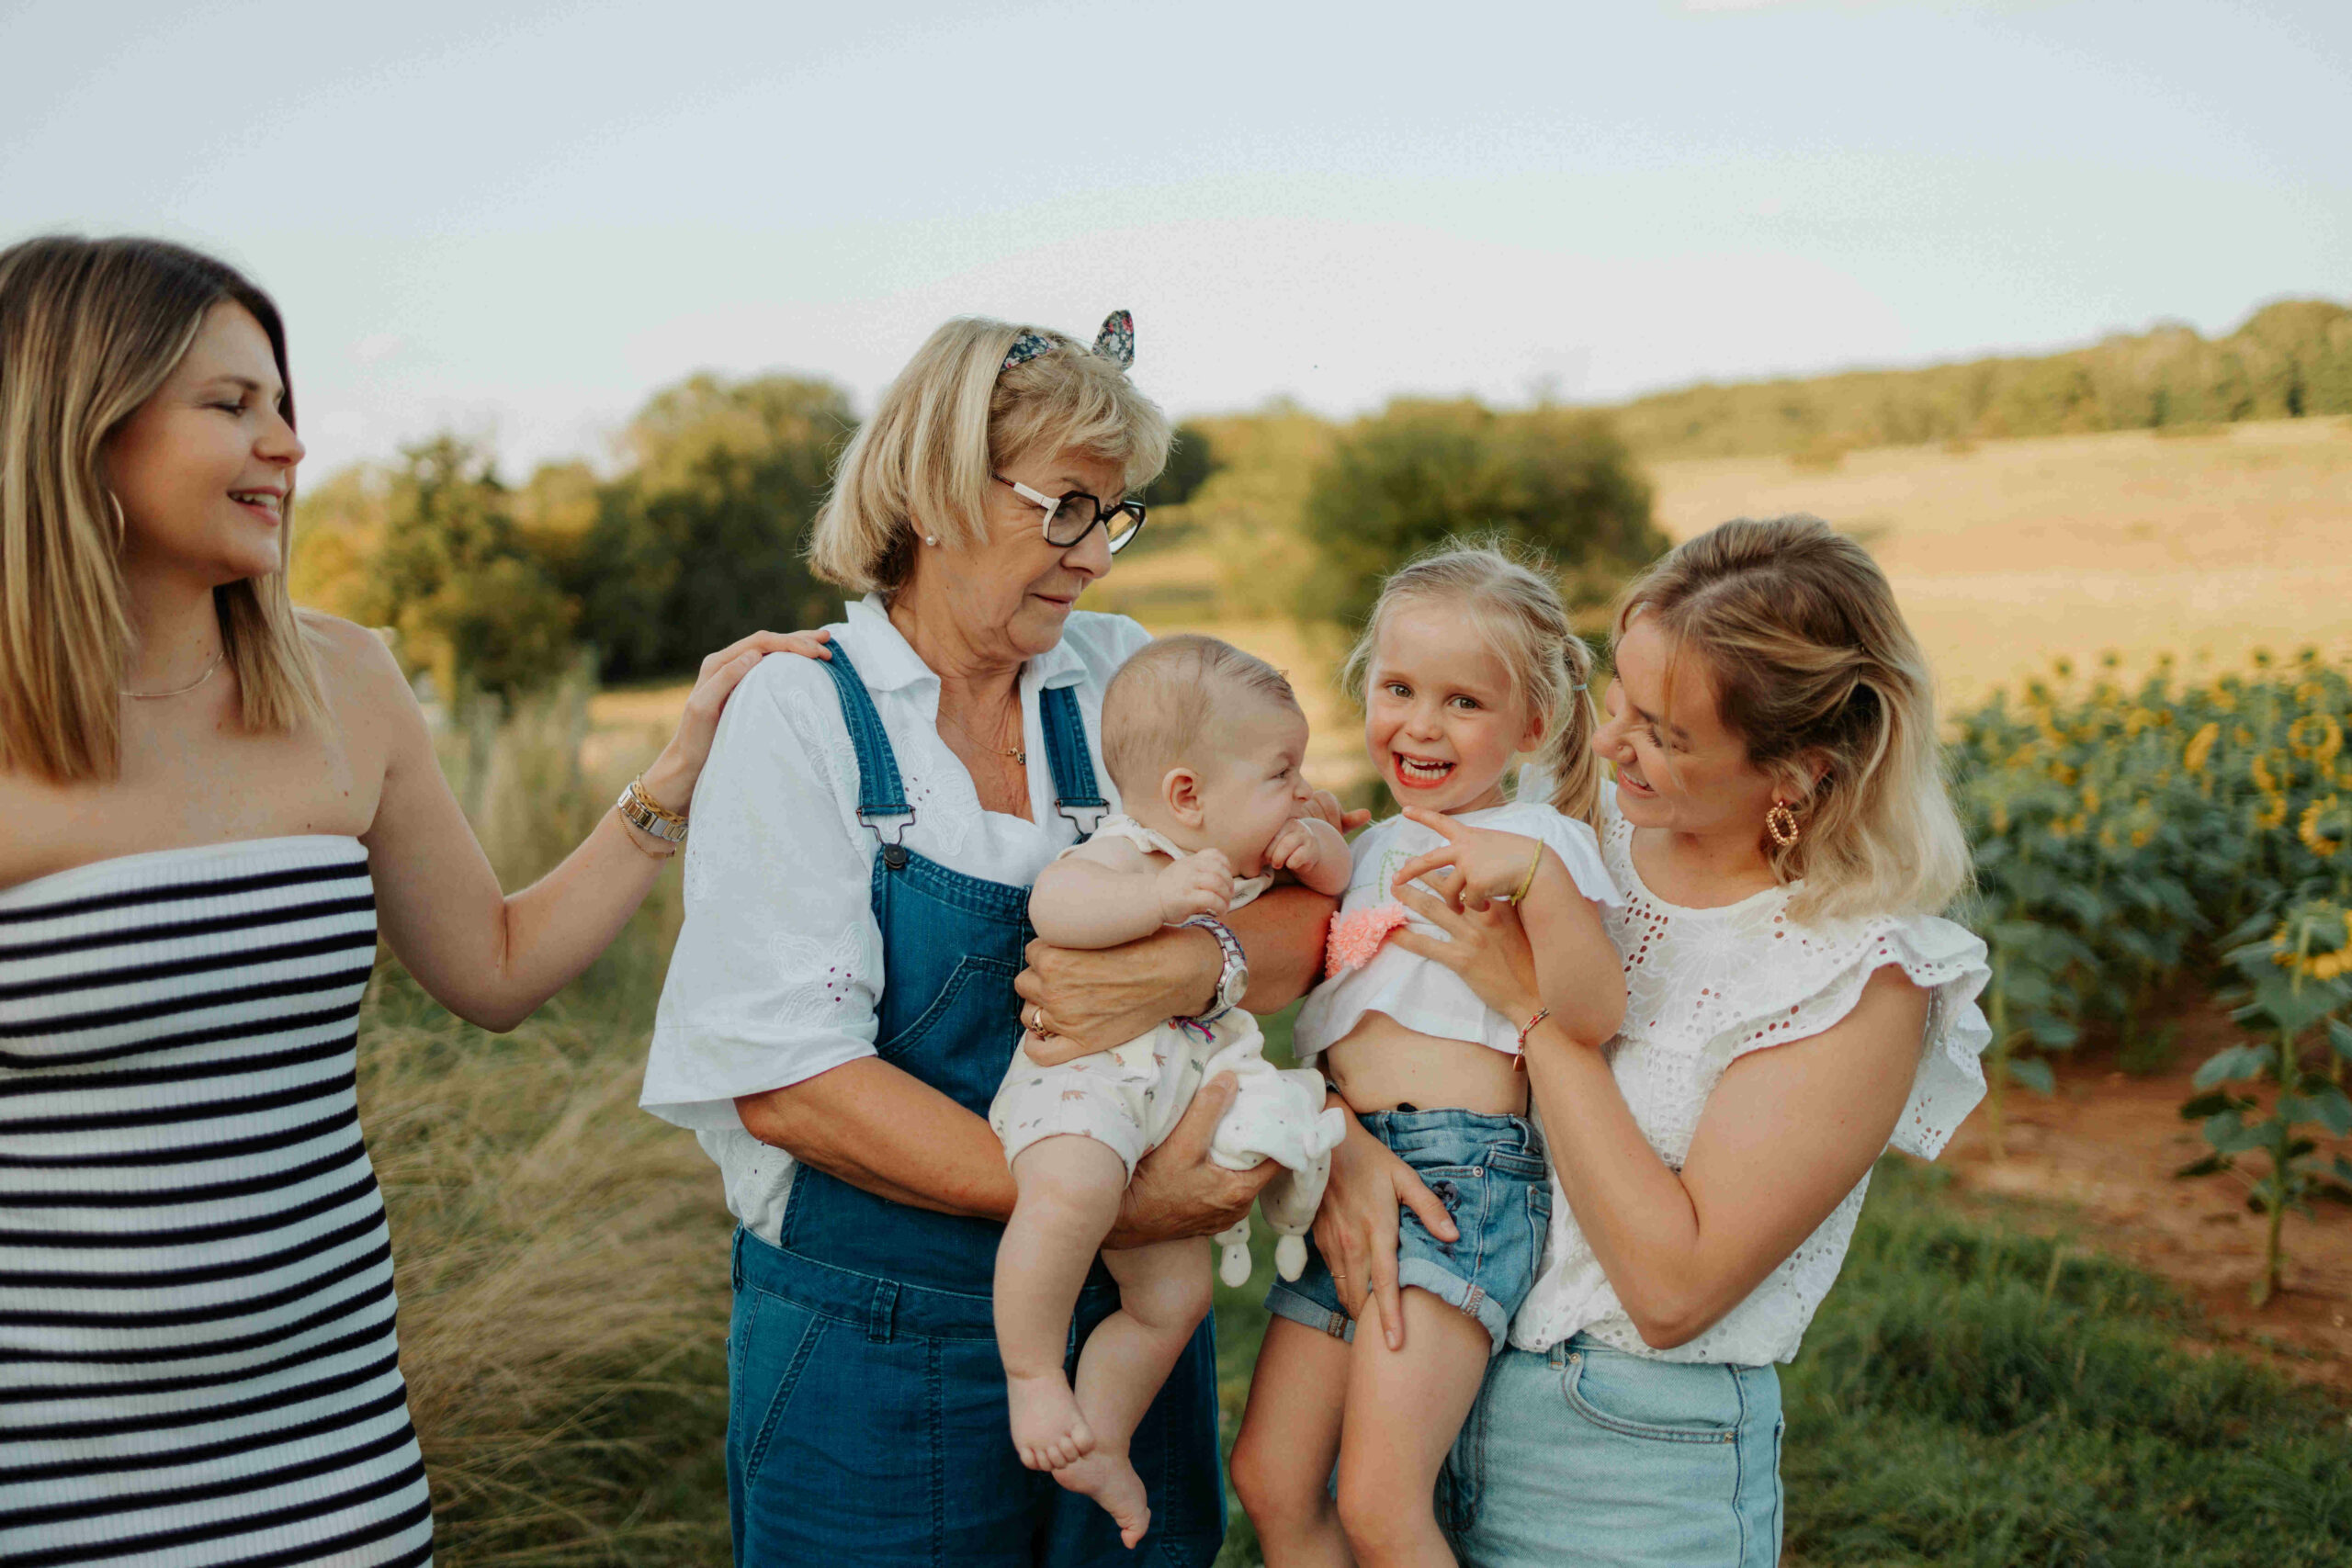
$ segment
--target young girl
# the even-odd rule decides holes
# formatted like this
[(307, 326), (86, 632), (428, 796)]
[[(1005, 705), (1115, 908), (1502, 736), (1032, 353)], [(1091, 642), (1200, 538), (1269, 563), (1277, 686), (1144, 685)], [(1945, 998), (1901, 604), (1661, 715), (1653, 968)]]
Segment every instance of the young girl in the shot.
[[(1531, 1120), (1519, 1054), (1528, 1030), (1544, 1017), (1596, 1047), (1617, 1032), (1626, 999), (1621, 967), (1596, 906), (1619, 901), (1588, 821), (1597, 795), (1586, 650), (1544, 576), (1492, 548), (1453, 547), (1424, 558), (1388, 580), (1347, 671), (1364, 701), (1369, 756), (1403, 811), (1356, 840), (1350, 885), (1333, 926), (1326, 978), (1300, 1011), (1294, 1041), (1301, 1062), (1321, 1059), (1328, 1078), (1366, 1127), (1412, 1167), (1445, 1205), (1457, 1235), (1440, 1239), (1407, 1212), (1399, 1242), (1404, 1337), (1397, 1349), (1380, 1333), (1355, 1334), (1334, 1277), (1319, 1256), (1267, 1298), (1272, 1322), (1232, 1461), (1234, 1483), (1257, 1528), (1269, 1566), (1453, 1562), (1431, 1506), (1438, 1472), (1538, 1265), (1551, 1203), (1542, 1142)], [(1396, 890), (1419, 878), (1459, 908), (1513, 902), (1537, 956), (1544, 1008), (1528, 1018), (1498, 1015), (1430, 955), (1443, 939), (1406, 914)], [(1560, 784), (1548, 802), (1507, 800), (1505, 772), (1522, 752)]]

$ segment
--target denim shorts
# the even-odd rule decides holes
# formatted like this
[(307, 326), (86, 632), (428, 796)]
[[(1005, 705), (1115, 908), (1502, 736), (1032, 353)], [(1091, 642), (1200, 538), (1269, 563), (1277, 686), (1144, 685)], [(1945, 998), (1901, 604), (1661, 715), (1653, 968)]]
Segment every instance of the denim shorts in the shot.
[[(1502, 1350), (1510, 1319), (1533, 1283), (1551, 1215), (1551, 1189), (1540, 1135), (1528, 1118), (1453, 1110), (1372, 1111), (1358, 1120), (1410, 1167), (1445, 1206), (1460, 1235), (1450, 1244), (1434, 1238), (1409, 1209), (1400, 1211), (1399, 1285), (1421, 1288), (1479, 1321), (1491, 1336), (1491, 1353)], [(1299, 1280), (1275, 1282), (1265, 1302), (1270, 1313), (1351, 1341), (1354, 1333), (1329, 1269), (1310, 1238), (1307, 1262)]]
[(1783, 1426), (1779, 1380), (1774, 1367), (1667, 1361), (1616, 1350), (1580, 1334), (1541, 1353), (1513, 1348), (1491, 1360), (1481, 1393), (1455, 1442), (1438, 1488), (1438, 1518), (1461, 1561), (1489, 1568), (1769, 1568), (1778, 1562), (1782, 1527), (1782, 1490), (1779, 1472)]

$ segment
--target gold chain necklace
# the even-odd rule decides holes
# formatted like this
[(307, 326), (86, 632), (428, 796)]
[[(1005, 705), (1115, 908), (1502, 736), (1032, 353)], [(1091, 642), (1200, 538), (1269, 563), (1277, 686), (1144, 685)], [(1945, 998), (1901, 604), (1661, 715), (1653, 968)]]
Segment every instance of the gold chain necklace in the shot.
[[(939, 716), (956, 729), (970, 744), (983, 750), (989, 750), (1012, 761), (1018, 765), (1026, 766), (1027, 757), (1024, 747), (987, 746), (959, 721), (943, 712)], [(1021, 721), (1017, 695), (1012, 715), (1016, 728)]]
[(119, 696), (135, 700), (154, 700), (176, 697), (193, 691), (209, 681), (220, 666), (225, 657), (225, 648), (218, 650), (203, 673), (183, 687), (163, 692), (141, 692), (119, 687)]

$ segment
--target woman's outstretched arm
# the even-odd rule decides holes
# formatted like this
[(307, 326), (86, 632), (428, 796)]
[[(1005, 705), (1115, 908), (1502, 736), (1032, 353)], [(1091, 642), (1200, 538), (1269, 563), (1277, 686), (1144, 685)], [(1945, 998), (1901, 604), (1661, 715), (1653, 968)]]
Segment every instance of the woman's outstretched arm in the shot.
[[(440, 772), (424, 716), (388, 649), (366, 631), (336, 623), (326, 630), (324, 658), (353, 751), (381, 758), (383, 785), (372, 823), (365, 835), (385, 939), (427, 992), (461, 1017), (495, 1032), (512, 1029), (602, 953), (662, 873), (672, 846), (639, 831), (607, 810), (583, 842), (560, 865), (526, 890), (506, 895)], [(812, 637), (762, 632), (707, 658), (675, 734), (643, 779), (647, 793), (670, 810), (686, 813), (721, 709), (740, 681), (767, 652), (813, 650)]]

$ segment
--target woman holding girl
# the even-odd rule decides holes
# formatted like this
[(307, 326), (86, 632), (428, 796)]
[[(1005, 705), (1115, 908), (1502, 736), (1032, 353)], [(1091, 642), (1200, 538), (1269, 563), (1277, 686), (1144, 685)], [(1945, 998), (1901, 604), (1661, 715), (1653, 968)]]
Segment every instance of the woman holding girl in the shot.
[[(1418, 1527), (1421, 1499), (1356, 1483), (1352, 1410), (1339, 1442), (1336, 1530), (1313, 1466), (1255, 1438), (1296, 1420), (1314, 1396), (1289, 1378), (1301, 1314), (1275, 1325), (1235, 1465), (1273, 1565), (1327, 1562), (1470, 1563), (1751, 1567), (1777, 1561), (1781, 1528), (1779, 1362), (1789, 1359), (1840, 1265), (1875, 1159), (1889, 1146), (1932, 1156), (1982, 1095), (1984, 945), (1938, 915), (1966, 882), (1967, 851), (1941, 781), (1928, 671), (1883, 577), (1862, 548), (1811, 518), (1728, 524), (1679, 547), (1627, 589), (1616, 619), (1616, 675), (1591, 749), (1617, 775), (1599, 799), (1600, 852), (1619, 899), (1597, 910), (1622, 966), (1624, 1015), (1612, 1038), (1563, 1006), (1566, 976), (1611, 998), (1569, 922), (1497, 895), (1525, 840), (1479, 822), (1437, 821), (1445, 843), (1395, 868), (1388, 884), (1417, 923), (1387, 940), (1453, 973), (1516, 1034), (1552, 1177), (1542, 1264), (1457, 1437), (1451, 1406), (1374, 1438), (1373, 1466), (1401, 1485), (1430, 1472), (1430, 1449), (1451, 1443), (1437, 1504), (1445, 1540)], [(1427, 1224), (1419, 1202), (1399, 1243), (1398, 1194), (1419, 1197), (1406, 1162), (1366, 1131), (1341, 1146), (1316, 1235), (1345, 1316), (1377, 1313), (1387, 1351), (1356, 1341), (1347, 1399), (1443, 1316), (1410, 1292)]]
[(221, 263), (159, 241), (48, 238), (0, 251), (0, 1560), (22, 1562), (418, 1564), (432, 1557), (430, 1505), (398, 1360), (390, 1238), (355, 1106), (355, 1021), (380, 935), (436, 1000), (486, 1029), (509, 1030), (597, 957), (673, 855), (722, 703), (764, 651), (814, 644), (760, 633), (707, 660), (675, 737), (569, 860), (526, 892), (505, 896), (440, 774), (421, 710), (384, 645), (363, 628), (291, 607), (286, 587), (298, 439), (283, 325), (269, 298)]

